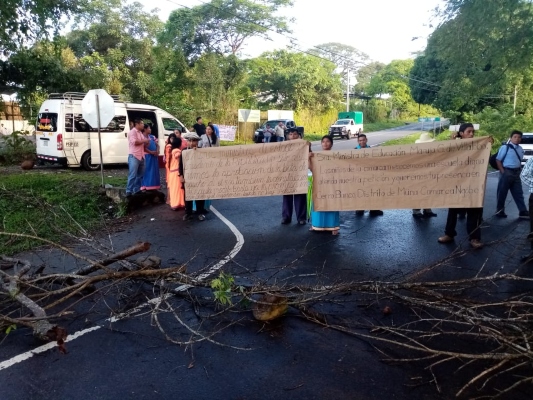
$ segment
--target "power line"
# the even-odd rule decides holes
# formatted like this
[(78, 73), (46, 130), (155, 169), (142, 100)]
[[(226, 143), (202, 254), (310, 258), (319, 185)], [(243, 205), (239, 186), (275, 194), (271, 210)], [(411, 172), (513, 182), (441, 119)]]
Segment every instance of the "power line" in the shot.
[[(247, 19), (241, 16), (223, 9), (212, 4), (201, 0), (197, 0), (202, 4), (213, 8), (239, 19), (244, 22), (254, 25), (277, 34), (289, 40), (292, 45), (288, 45), (287, 47), (300, 53), (309, 55), (331, 63), (335, 64), (332, 60), (322, 57), (307, 50), (301, 50), (298, 39), (285, 33), (281, 32), (272, 28)], [(440, 88), (439, 90), (431, 90), (423, 86), (417, 85), (412, 85), (412, 86), (436, 93), (442, 93), (443, 88), (445, 93), (459, 94), (463, 93), (457, 90), (445, 89), (439, 84), (425, 80), (418, 76), (410, 74), (409, 76), (399, 74), (395, 74), (399, 77), (416, 82)], [(359, 61), (352, 60), (344, 65), (346, 67), (352, 67), (352, 69), (356, 70), (363, 66), (369, 66), (372, 62), (366, 63)], [(486, 99), (495, 99), (508, 97), (509, 95), (490, 95), (478, 97), (479, 100), (487, 103), (488, 104), (496, 104), (493, 102), (484, 101)], [(343, 57), (343, 55), (332, 50), (323, 48), (318, 45), (310, 47), (337, 57)], [(193, 8), (184, 5), (172, 0), (166, 0), (167, 2), (192, 10)], [(274, 40), (268, 36), (261, 35), (261, 37), (270, 41)], [(254, 33), (251, 29), (248, 33)], [(354, 65), (356, 64), (361, 64), (358, 66)]]

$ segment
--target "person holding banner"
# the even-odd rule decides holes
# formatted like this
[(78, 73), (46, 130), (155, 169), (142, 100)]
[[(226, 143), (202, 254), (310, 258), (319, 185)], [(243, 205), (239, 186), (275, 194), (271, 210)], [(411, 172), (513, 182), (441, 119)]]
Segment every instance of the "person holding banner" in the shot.
[[(466, 226), (470, 244), (473, 248), (478, 249), (482, 248), (484, 245), (481, 241), (481, 235), (480, 226), (482, 222), (483, 208), (449, 208), (445, 230), (445, 235), (438, 238), (438, 242), (443, 244), (453, 242), (457, 233), (455, 229), (456, 227), (458, 216), (461, 213), (466, 213), (467, 220), (466, 222)], [(474, 128), (472, 123), (464, 123), (460, 125), (456, 138), (466, 139), (470, 139), (474, 137)]]
[[(437, 217), (437, 214), (433, 212), (431, 208), (427, 208), (422, 210), (420, 209), (412, 209), (412, 213), (413, 217), (418, 218), (426, 218)], [(416, 144), (421, 143), (428, 143), (433, 142), (436, 140), (431, 138), (430, 138), (428, 133), (422, 133), (419, 138), (415, 142)]]
[[(308, 193), (308, 202), (310, 210), (311, 220), (311, 226), (310, 231), (330, 231), (334, 235), (338, 235), (340, 228), (340, 213), (337, 211), (320, 212), (314, 210), (311, 197), (312, 191), (312, 175), (310, 181), (310, 185)], [(328, 135), (322, 137), (321, 142), (322, 150), (327, 151), (331, 151), (333, 144), (333, 138)], [(308, 157), (313, 157), (313, 153), (311, 152)]]
[[(364, 134), (359, 134), (358, 137), (358, 145), (354, 148), (356, 149), (369, 148), (371, 147), (367, 144), (367, 136)], [(383, 216), (383, 213), (384, 214), (382, 210), (370, 210), (369, 213), (370, 216)], [(364, 214), (364, 210), (356, 210), (355, 212), (356, 216), (363, 216)]]
[[(199, 221), (204, 221), (206, 212), (204, 208), (205, 204), (205, 200), (185, 200), (185, 214), (183, 218), (184, 221), (192, 219), (193, 215), (193, 202), (195, 202), (197, 208), (196, 212)], [(189, 143), (189, 148), (182, 151), (189, 151), (197, 149), (200, 138), (195, 132), (190, 132), (183, 135), (185, 139), (187, 139)], [(179, 179), (183, 185), (184, 193), (186, 192), (186, 182), (184, 176), (185, 171), (184, 170), (183, 159), (181, 156), (179, 159)]]
[[(293, 205), (296, 216), (297, 221), (299, 225), (305, 225), (307, 218), (307, 194), (294, 194), (292, 195), (283, 195), (282, 215), (282, 219), (281, 224), (290, 224), (292, 219), (293, 209)], [(295, 127), (289, 130), (288, 140), (292, 140), (301, 139), (300, 135)]]

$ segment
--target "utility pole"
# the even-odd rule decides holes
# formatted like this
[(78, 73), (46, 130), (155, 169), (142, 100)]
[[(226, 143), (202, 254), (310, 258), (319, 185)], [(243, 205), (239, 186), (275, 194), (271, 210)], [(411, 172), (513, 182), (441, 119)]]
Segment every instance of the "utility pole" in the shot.
[(347, 79), (346, 98), (346, 110), (347, 112), (351, 111), (349, 110), (350, 92), (349, 94), (350, 88), (350, 78), (349, 73), (350, 75), (350, 70), (348, 67), (347, 72)]
[(517, 85), (515, 85), (514, 90), (513, 108), (513, 115), (515, 118), (516, 114), (516, 110), (517, 94)]

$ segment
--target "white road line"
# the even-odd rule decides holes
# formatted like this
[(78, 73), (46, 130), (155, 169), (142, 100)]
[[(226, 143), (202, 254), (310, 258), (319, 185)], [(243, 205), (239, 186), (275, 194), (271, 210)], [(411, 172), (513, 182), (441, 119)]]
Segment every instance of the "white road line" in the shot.
[[(196, 281), (202, 281), (206, 279), (211, 275), (216, 272), (235, 257), (239, 252), (244, 244), (244, 237), (236, 227), (216, 209), (211, 206), (210, 210), (230, 229), (237, 239), (237, 243), (227, 256), (221, 260), (207, 271), (196, 278)], [(36, 355), (47, 351), (57, 346), (55, 342), (50, 342), (31, 350), (13, 357), (0, 363), (0, 371), (26, 360)], [(152, 304), (160, 302), (162, 298), (158, 297), (151, 300), (125, 313), (108, 318), (103, 322), (115, 322), (132, 315), (144, 308)], [(98, 325), (68, 335), (66, 342), (70, 342), (88, 333), (98, 330), (105, 325)], [(176, 291), (182, 291), (188, 289), (191, 285), (182, 285), (173, 290)], [(172, 296), (172, 294), (163, 295), (163, 300)]]

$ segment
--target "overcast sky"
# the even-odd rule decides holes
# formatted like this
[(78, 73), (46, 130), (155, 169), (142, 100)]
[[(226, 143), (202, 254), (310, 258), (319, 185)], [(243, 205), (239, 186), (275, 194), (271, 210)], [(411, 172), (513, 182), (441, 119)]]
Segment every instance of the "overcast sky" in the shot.
[[(394, 59), (404, 59), (412, 57), (411, 53), (424, 49), (427, 37), (433, 29), (429, 27), (435, 7), (441, 4), (441, 0), (294, 0), (294, 7), (283, 9), (280, 14), (296, 20), (292, 27), (294, 37), (301, 49), (308, 49), (321, 43), (336, 42), (350, 45), (368, 54), (372, 60), (388, 63)], [(256, 57), (264, 51), (285, 48), (289, 42), (287, 38), (270, 31), (271, 42), (261, 39), (251, 39), (243, 52), (244, 56)], [(182, 6), (190, 7), (207, 2), (207, 0), (138, 0), (148, 11), (156, 7), (160, 9), (159, 16), (162, 20), (166, 21), (170, 12)], [(411, 40), (415, 37), (421, 37), (416, 40)]]

